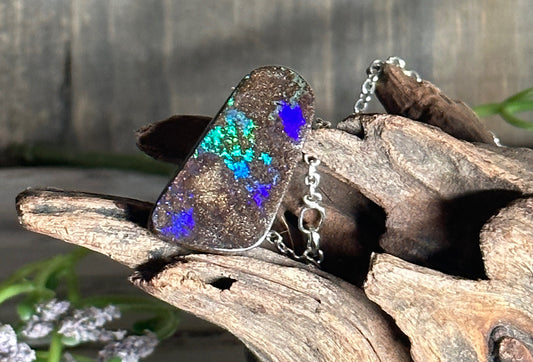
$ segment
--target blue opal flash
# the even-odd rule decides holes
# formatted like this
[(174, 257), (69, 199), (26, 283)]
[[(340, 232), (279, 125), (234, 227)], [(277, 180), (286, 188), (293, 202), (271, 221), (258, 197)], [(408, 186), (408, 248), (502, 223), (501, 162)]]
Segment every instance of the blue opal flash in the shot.
[(295, 141), (300, 141), (301, 133), (302, 128), (305, 126), (306, 122), (299, 104), (290, 102), (290, 104), (282, 101), (280, 103), (280, 108), (278, 114), (281, 119), (283, 123), (285, 133)]
[(301, 156), (301, 151), (313, 117), (313, 94), (308, 84), (295, 72), (285, 67), (271, 66), (256, 69), (243, 79), (214, 118), (196, 148), (158, 199), (151, 216), (151, 228), (160, 238), (193, 250), (212, 252), (244, 250), (259, 244), (272, 226), (282, 200), (287, 190), (294, 168)]
[(188, 210), (179, 212), (168, 212), (171, 219), (170, 225), (164, 227), (160, 230), (162, 234), (166, 235), (170, 235), (178, 238), (183, 237), (189, 236), (194, 229), (195, 223), (193, 216), (193, 208), (189, 208)]

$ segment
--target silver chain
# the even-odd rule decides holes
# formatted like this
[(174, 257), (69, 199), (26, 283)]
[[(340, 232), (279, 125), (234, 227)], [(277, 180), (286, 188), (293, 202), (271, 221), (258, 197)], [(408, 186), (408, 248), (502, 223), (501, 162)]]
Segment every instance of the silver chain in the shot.
[[(320, 163), (320, 160), (306, 154), (302, 157), (308, 166), (308, 172), (305, 178), (305, 183), (309, 188), (309, 192), (303, 198), (304, 206), (300, 213), (298, 221), (298, 229), (306, 236), (307, 242), (306, 248), (302, 255), (298, 255), (283, 242), (283, 238), (277, 231), (270, 231), (267, 238), (271, 243), (275, 245), (282, 254), (287, 255), (296, 260), (309, 262), (314, 264), (319, 267), (324, 258), (323, 252), (320, 248), (320, 236), (319, 231), (324, 221), (326, 213), (324, 207), (319, 204), (322, 200), (322, 196), (317, 190), (320, 180), (320, 175), (317, 171), (317, 167)], [(314, 226), (306, 226), (304, 223), (305, 212), (315, 212), (319, 215), (319, 219)]]
[[(418, 73), (413, 70), (405, 70), (406, 63), (402, 58), (395, 56), (391, 56), (386, 61), (380, 60), (374, 60), (367, 69), (367, 78), (362, 85), (359, 97), (354, 105), (354, 112), (357, 114), (364, 112), (372, 99), (372, 95), (375, 93), (376, 85), (383, 71), (384, 64), (389, 64), (397, 66), (401, 68), (405, 75), (415, 78), (417, 82), (421, 82), (422, 80)], [(498, 146), (502, 146), (498, 137), (491, 131), (495, 144)]]
[(386, 61), (380, 60), (374, 60), (367, 69), (367, 79), (363, 82), (360, 95), (354, 105), (354, 112), (357, 114), (364, 112), (372, 98), (375, 91), (377, 82), (381, 75), (385, 64), (391, 64), (400, 67), (406, 75), (413, 77), (420, 83), (421, 79), (417, 72), (412, 70), (406, 70), (405, 67), (406, 63), (403, 59), (395, 56), (391, 56)]
[[(317, 167), (321, 161), (304, 153), (304, 160), (308, 166), (308, 172), (305, 178), (305, 183), (309, 188), (309, 192), (303, 198), (304, 206), (300, 213), (298, 221), (298, 228), (305, 236), (307, 240), (307, 244), (303, 254), (299, 255), (284, 243), (283, 238), (278, 232), (271, 230), (267, 236), (268, 241), (275, 245), (279, 252), (296, 260), (308, 262), (320, 266), (324, 258), (324, 254), (320, 247), (320, 236), (319, 232), (326, 215), (324, 207), (319, 204), (322, 200), (322, 196), (317, 190), (320, 180), (320, 175), (317, 171)], [(391, 64), (400, 67), (406, 75), (414, 77), (419, 83), (421, 79), (415, 71), (409, 70), (405, 70), (405, 61), (398, 57), (389, 57), (386, 61), (378, 60), (373, 61), (367, 70), (367, 78), (362, 85), (360, 95), (354, 106), (355, 113), (361, 113), (366, 109), (374, 94), (377, 82), (382, 73), (384, 64)], [(304, 222), (305, 212), (314, 212), (318, 214), (319, 218), (314, 226), (306, 226)], [(322, 120), (318, 120), (313, 128), (329, 128), (331, 124)]]

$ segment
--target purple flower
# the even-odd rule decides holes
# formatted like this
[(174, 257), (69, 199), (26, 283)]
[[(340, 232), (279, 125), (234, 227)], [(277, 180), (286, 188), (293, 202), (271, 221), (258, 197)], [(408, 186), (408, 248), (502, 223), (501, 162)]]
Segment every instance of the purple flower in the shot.
[(15, 361), (19, 362), (34, 361), (36, 358), (35, 352), (26, 344), (17, 342), (17, 337), (12, 327), (9, 325), (0, 324), (0, 361)]
[(34, 339), (45, 337), (52, 332), (58, 319), (66, 313), (70, 306), (69, 301), (58, 301), (55, 299), (50, 300), (50, 301), (36, 305), (36, 313), (29, 318), (21, 332), (24, 337)]
[(122, 362), (136, 362), (141, 358), (146, 357), (152, 353), (159, 342), (156, 335), (149, 331), (144, 336), (129, 336), (121, 341), (111, 343), (105, 346), (99, 353), (98, 361), (106, 361), (116, 357), (120, 358)]
[(72, 316), (67, 317), (62, 320), (59, 327), (58, 332), (71, 341), (63, 341), (72, 345), (83, 342), (92, 341), (99, 341), (108, 342), (109, 340), (122, 339), (126, 333), (125, 331), (109, 331), (102, 328), (104, 324), (112, 320), (120, 317), (120, 310), (114, 306), (110, 305), (104, 308), (91, 307), (75, 310)]

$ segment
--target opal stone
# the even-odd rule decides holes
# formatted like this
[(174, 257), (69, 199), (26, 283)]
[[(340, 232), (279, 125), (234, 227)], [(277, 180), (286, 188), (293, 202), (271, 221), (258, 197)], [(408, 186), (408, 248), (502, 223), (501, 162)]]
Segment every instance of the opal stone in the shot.
[(248, 249), (261, 243), (272, 224), (297, 162), (301, 157), (301, 150), (314, 115), (312, 90), (305, 80), (295, 72), (285, 67), (269, 66), (254, 70), (240, 82), (208, 127), (205, 133), (183, 166), (161, 194), (151, 215), (151, 229), (161, 238), (190, 249), (211, 252), (235, 251)]

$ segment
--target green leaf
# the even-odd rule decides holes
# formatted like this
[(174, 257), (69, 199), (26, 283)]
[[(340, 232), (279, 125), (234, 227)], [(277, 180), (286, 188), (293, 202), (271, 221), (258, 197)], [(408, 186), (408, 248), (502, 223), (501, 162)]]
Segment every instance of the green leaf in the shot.
[(486, 117), (492, 115), (498, 114), (508, 123), (517, 127), (533, 131), (533, 120), (529, 120), (520, 118), (515, 114), (519, 113), (533, 111), (533, 88), (528, 88), (508, 98), (500, 103), (491, 103), (474, 107), (474, 111), (478, 114), (479, 117)]

